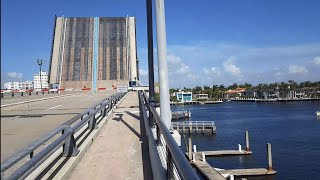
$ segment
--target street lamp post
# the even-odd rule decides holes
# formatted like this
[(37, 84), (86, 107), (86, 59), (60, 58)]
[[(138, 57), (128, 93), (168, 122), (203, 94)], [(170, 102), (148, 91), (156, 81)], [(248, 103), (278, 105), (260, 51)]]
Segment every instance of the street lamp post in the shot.
[(147, 20), (147, 28), (148, 46), (148, 63), (149, 87), (149, 102), (151, 106), (153, 106), (155, 105), (155, 101), (154, 82), (154, 65), (153, 46), (153, 34), (152, 15), (152, 0), (146, 0), (146, 4)]
[(37, 62), (39, 66), (40, 70), (40, 75), (39, 73), (40, 77), (40, 88), (42, 91), (42, 82), (41, 75), (41, 71), (42, 61), (43, 63), (42, 59), (37, 59)]

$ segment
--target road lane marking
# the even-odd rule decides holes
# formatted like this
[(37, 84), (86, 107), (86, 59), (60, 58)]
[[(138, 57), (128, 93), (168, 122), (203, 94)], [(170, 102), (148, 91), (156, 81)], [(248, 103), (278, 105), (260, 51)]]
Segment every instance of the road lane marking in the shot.
[(63, 105), (59, 105), (46, 109), (49, 110), (62, 106)]
[(32, 100), (19, 102), (15, 103), (1, 105), (1, 108), (10, 106), (22, 104), (32, 102), (40, 101), (49, 99), (58, 98), (69, 96), (69, 97), (72, 96), (77, 95), (81, 95), (78, 93), (74, 94), (71, 94), (61, 95), (45, 98)]

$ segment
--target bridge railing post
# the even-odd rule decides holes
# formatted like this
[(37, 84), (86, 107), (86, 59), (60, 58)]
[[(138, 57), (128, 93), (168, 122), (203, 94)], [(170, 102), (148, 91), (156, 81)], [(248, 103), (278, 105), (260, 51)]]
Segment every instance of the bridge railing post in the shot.
[(158, 125), (159, 124), (156, 124), (156, 128), (157, 138), (157, 145), (160, 145), (161, 142), (160, 137), (160, 129)]
[(91, 130), (93, 130), (98, 128), (97, 124), (97, 120), (95, 116), (95, 113), (91, 118), (88, 123), (90, 131)]
[(107, 109), (105, 105), (104, 108), (102, 110), (102, 118), (104, 118), (105, 117), (107, 113)]
[[(65, 143), (63, 147), (63, 156), (65, 157), (76, 156), (79, 152), (79, 150), (78, 150), (74, 136), (73, 132), (72, 134), (71, 134), (66, 138)], [(67, 127), (66, 129), (62, 131), (63, 133), (63, 134), (67, 131)]]
[(173, 171), (173, 166), (172, 155), (168, 147), (167, 150), (167, 179), (171, 180), (174, 179), (173, 174), (174, 174)]

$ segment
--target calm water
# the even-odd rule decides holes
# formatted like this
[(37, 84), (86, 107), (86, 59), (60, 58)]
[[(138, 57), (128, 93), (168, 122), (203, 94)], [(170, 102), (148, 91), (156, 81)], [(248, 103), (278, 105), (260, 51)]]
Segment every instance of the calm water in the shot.
[[(177, 106), (173, 106), (171, 110), (190, 110), (192, 114), (192, 121), (215, 121), (217, 127), (217, 131), (216, 135), (192, 135), (193, 143), (197, 145), (197, 150), (218, 150), (237, 149), (239, 143), (245, 149), (245, 130), (249, 130), (250, 148), (254, 154), (247, 156), (240, 156), (211, 158), (207, 160), (212, 166), (225, 169), (242, 168), (265, 168), (268, 166), (267, 157), (267, 148), (266, 143), (272, 143), (273, 167), (277, 172), (275, 176), (247, 178), (250, 179), (317, 179), (320, 177), (320, 120), (316, 116), (315, 111), (320, 108), (320, 102), (269, 103), (234, 102), (226, 102), (221, 104), (207, 105)], [(186, 152), (185, 140), (183, 135), (181, 148)], [(189, 137), (185, 136), (186, 140)]]

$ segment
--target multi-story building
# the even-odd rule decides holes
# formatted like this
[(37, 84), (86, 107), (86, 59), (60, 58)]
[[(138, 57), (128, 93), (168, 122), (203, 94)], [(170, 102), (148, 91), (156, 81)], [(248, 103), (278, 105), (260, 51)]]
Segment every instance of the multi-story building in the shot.
[(209, 99), (208, 94), (194, 94), (193, 100), (194, 99), (196, 99), (198, 101), (208, 101)]
[(117, 85), (128, 85), (128, 83), (134, 84), (139, 80), (138, 69), (138, 62), (136, 46), (136, 25), (134, 17), (56, 17), (54, 31), (51, 58), (49, 70), (49, 83), (57, 85), (61, 88), (90, 88), (95, 89), (100, 88), (111, 87)]
[(177, 100), (181, 102), (192, 102), (193, 98), (192, 100), (192, 92), (188, 92), (180, 91), (176, 93)]
[(46, 72), (42, 71), (41, 74), (41, 80), (40, 77), (40, 71), (38, 74), (34, 74), (34, 89), (47, 89), (49, 88), (48, 81), (48, 74)]
[(245, 94), (246, 88), (237, 88), (235, 89), (230, 90), (232, 89), (230, 89), (224, 92), (224, 98), (227, 99), (238, 97), (243, 96)]
[(24, 82), (8, 82), (4, 83), (4, 89), (11, 90), (28, 90), (33, 89), (33, 82), (31, 81), (26, 81)]

